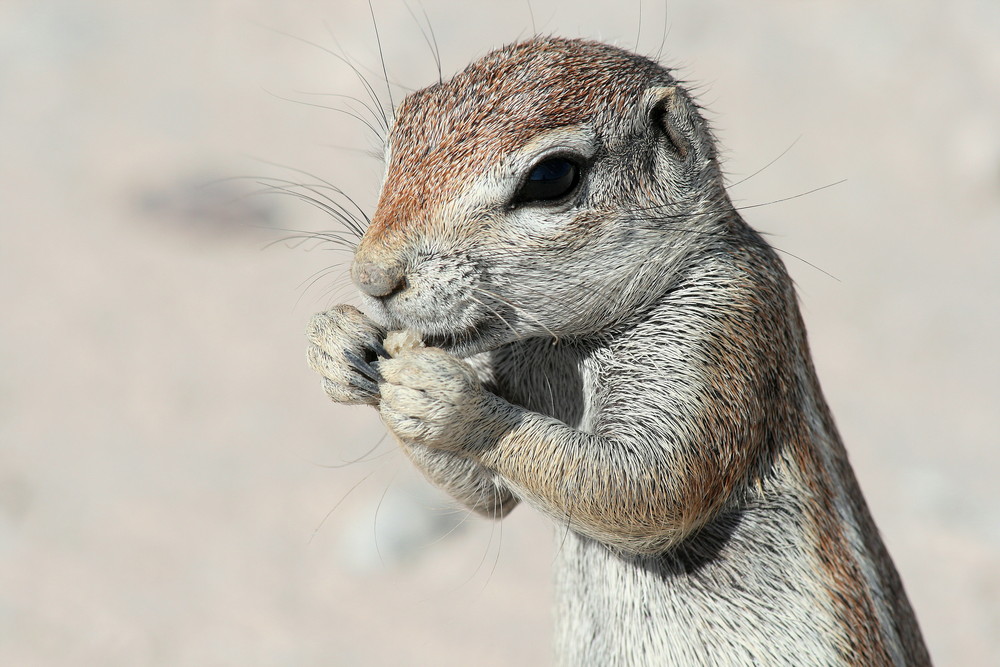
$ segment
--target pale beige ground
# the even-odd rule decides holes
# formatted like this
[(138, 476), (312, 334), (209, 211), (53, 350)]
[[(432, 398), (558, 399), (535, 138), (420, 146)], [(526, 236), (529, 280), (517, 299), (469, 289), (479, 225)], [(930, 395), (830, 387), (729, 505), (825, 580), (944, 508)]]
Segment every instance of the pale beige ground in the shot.
[[(255, 159), (295, 166), (340, 184), (370, 208), (380, 164), (348, 149), (370, 147), (361, 125), (342, 114), (284, 99), (343, 106), (345, 100), (313, 93), (364, 93), (344, 63), (297, 38), (337, 50), (333, 36), (381, 80), (367, 5), (360, 2), (4, 1), (0, 6), (0, 572), (0, 665), (541, 665), (549, 662), (551, 527), (524, 507), (499, 527), (472, 519), (437, 541), (455, 520), (386, 441), (374, 412), (330, 406), (305, 366), (302, 330), (310, 313), (349, 297), (352, 290), (336, 271), (309, 287), (299, 285), (343, 257), (322, 249), (264, 245), (275, 236), (251, 225), (321, 230), (333, 223), (304, 204), (277, 196), (248, 200), (222, 214), (199, 181), (230, 176), (266, 176), (313, 180)], [(765, 204), (846, 179), (833, 188), (745, 212), (783, 250), (800, 289), (820, 373), (864, 488), (909, 590), (934, 656), (941, 665), (1000, 665), (1000, 494), (997, 489), (1000, 310), (1000, 6), (993, 0), (950, 2), (703, 2), (671, 1), (664, 57), (695, 83), (726, 147), (732, 181), (741, 181), (797, 142), (784, 157), (732, 190), (743, 205)], [(425, 3), (448, 74), (494, 46), (533, 32), (527, 3)], [(646, 2), (637, 39), (639, 1), (589, 3), (531, 0), (537, 31), (603, 38), (655, 54), (662, 36), (661, 2)], [(413, 87), (437, 77), (419, 29), (400, 1), (375, 0), (390, 79)], [(373, 460), (330, 468), (376, 447)]]

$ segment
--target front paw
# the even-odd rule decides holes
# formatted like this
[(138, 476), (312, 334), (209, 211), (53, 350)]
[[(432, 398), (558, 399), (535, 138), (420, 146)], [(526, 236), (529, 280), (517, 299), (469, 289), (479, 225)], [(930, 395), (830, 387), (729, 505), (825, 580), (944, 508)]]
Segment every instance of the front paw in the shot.
[(352, 306), (342, 305), (326, 312), (314, 315), (310, 321), (306, 333), (310, 344), (307, 355), (309, 366), (323, 377), (323, 388), (330, 398), (340, 403), (377, 405), (379, 398), (378, 383), (382, 378), (370, 363), (378, 357), (388, 357), (381, 342), (385, 336), (385, 331)]
[(391, 359), (378, 361), (377, 367), (384, 380), (379, 385), (381, 396), (380, 413), (388, 428), (401, 440), (455, 452), (469, 452), (477, 447), (477, 438), (481, 437), (484, 419), (483, 398), (485, 391), (472, 369), (464, 362), (437, 348), (416, 348), (404, 352)]

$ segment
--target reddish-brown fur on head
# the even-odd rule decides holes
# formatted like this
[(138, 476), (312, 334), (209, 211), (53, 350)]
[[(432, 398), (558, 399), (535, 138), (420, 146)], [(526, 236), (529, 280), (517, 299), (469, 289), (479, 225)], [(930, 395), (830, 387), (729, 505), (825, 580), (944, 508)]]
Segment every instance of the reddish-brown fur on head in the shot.
[(544, 130), (624, 116), (654, 80), (664, 83), (663, 70), (650, 61), (600, 43), (552, 38), (531, 40), (499, 50), (474, 63), (446, 83), (435, 85), (408, 96), (400, 105), (389, 139), (389, 159), (384, 185), (373, 220), (358, 253), (364, 254), (391, 242), (391, 238), (408, 227), (422, 225), (434, 207), (455, 197), (472, 177)]

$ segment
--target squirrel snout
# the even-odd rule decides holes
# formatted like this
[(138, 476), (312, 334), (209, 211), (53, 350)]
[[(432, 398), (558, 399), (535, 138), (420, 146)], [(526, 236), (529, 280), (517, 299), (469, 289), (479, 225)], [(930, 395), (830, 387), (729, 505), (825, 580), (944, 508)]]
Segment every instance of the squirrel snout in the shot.
[(402, 267), (398, 265), (385, 265), (373, 262), (355, 262), (352, 267), (352, 279), (362, 292), (373, 297), (387, 297), (405, 288), (405, 275)]

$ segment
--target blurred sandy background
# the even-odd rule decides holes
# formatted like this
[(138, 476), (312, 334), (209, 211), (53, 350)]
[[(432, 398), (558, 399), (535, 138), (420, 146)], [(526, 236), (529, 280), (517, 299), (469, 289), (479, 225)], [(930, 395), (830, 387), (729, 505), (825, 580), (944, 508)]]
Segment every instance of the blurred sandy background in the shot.
[[(469, 519), (424, 485), (387, 441), (374, 412), (330, 405), (305, 365), (302, 330), (310, 314), (351, 297), (342, 255), (311, 245), (266, 247), (280, 228), (323, 230), (334, 226), (322, 213), (287, 196), (254, 197), (219, 206), (254, 180), (199, 188), (200, 182), (237, 176), (317, 180), (269, 163), (288, 165), (339, 184), (371, 210), (381, 165), (362, 153), (375, 144), (358, 122), (322, 107), (352, 104), (329, 94), (365, 94), (348, 66), (309, 42), (348, 53), (381, 80), (371, 20), (362, 2), (4, 1), (0, 6), (0, 548), (0, 665), (541, 665), (550, 662), (549, 568), (553, 552), (552, 527), (523, 507), (501, 526)], [(1000, 4), (994, 1), (695, 2), (670, 1), (663, 59), (698, 87), (725, 147), (732, 182), (743, 180), (795, 145), (775, 163), (732, 189), (751, 223), (772, 235), (799, 286), (819, 372), (864, 488), (915, 605), (932, 653), (940, 665), (1000, 665), (1000, 519), (998, 410), (1000, 366)], [(600, 38), (655, 55), (663, 38), (663, 3), (633, 1), (609, 3), (534, 0), (527, 2), (453, 3), (424, 0), (448, 75), (487, 50), (537, 31)], [(400, 1), (375, 0), (389, 77), (416, 88), (436, 80), (435, 65), (414, 18)], [(841, 185), (780, 203), (764, 205), (846, 179)]]

